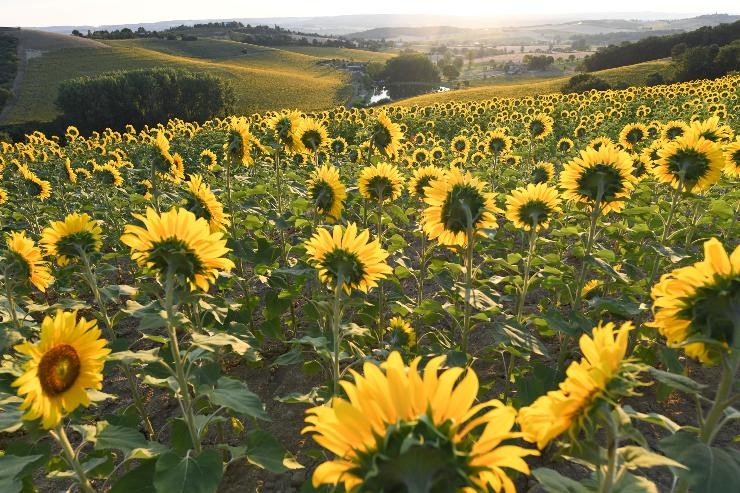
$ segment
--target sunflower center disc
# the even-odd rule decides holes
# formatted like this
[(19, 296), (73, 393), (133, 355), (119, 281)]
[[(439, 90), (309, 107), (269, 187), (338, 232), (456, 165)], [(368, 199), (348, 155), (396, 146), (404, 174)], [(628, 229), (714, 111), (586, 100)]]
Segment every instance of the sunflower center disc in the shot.
[(483, 196), (474, 187), (456, 185), (450, 192), (442, 207), (441, 217), (446, 229), (456, 233), (467, 231), (468, 227), (468, 214), (470, 215), (471, 225), (474, 229), (484, 211), (485, 201)]
[(79, 357), (75, 349), (71, 345), (63, 344), (54, 347), (45, 353), (41, 360), (38, 369), (38, 373), (41, 386), (45, 393), (53, 396), (58, 395), (64, 392), (74, 385), (80, 372), (80, 362)]

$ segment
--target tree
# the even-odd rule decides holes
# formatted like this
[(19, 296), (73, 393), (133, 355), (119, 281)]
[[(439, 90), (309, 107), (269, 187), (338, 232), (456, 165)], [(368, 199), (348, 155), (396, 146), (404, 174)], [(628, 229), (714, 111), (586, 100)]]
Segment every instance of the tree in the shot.
[(649, 87), (659, 85), (665, 84), (665, 79), (661, 73), (657, 72), (654, 72), (647, 76), (645, 81), (645, 85)]
[(471, 68), (472, 66), (473, 61), (475, 60), (476, 56), (475, 52), (472, 50), (468, 50), (467, 55), (468, 64), (468, 68)]
[(591, 74), (579, 74), (570, 78), (568, 82), (561, 88), (561, 92), (566, 93), (574, 93), (585, 92), (593, 89), (601, 91), (611, 89), (610, 85), (602, 79)]
[(407, 52), (387, 61), (382, 76), (392, 98), (407, 97), (423, 93), (440, 83), (440, 76), (434, 64), (425, 56), (419, 53)]
[(675, 63), (676, 71), (675, 79), (679, 82), (715, 77), (719, 75), (714, 64), (714, 60), (720, 51), (718, 45), (711, 45), (709, 46), (700, 46), (687, 49)]
[(460, 76), (460, 72), (458, 68), (453, 64), (451, 65), (444, 65), (441, 67), (442, 75), (449, 81), (455, 80)]
[(527, 70), (545, 70), (554, 63), (554, 59), (552, 56), (544, 55), (525, 55), (522, 60), (527, 66)]
[(587, 51), (590, 47), (587, 42), (585, 38), (577, 38), (572, 41), (571, 45), (571, 49), (575, 50), (576, 51)]

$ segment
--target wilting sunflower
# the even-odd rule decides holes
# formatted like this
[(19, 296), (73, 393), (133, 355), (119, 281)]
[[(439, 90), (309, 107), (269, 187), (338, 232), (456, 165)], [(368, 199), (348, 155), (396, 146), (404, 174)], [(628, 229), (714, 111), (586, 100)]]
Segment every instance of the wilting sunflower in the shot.
[(44, 259), (40, 248), (35, 245), (33, 240), (27, 237), (25, 232), (11, 232), (6, 239), (6, 249), (4, 253), (5, 271), (5, 276), (12, 276), (12, 280), (21, 280), (28, 281), (38, 288), (41, 292), (45, 292), (47, 287), (52, 283), (53, 278), (50, 272), (49, 264)]
[(393, 123), (385, 112), (381, 112), (378, 116), (376, 121), (371, 130), (370, 142), (373, 149), (376, 149), (386, 156), (394, 156), (398, 153), (403, 136), (403, 132), (398, 124)]
[[(740, 245), (729, 256), (720, 242), (713, 238), (704, 243), (704, 260), (665, 274), (652, 290), (654, 322), (647, 324), (657, 329), (667, 340), (667, 344), (672, 347), (682, 347), (687, 355), (704, 363), (715, 363), (722, 352), (733, 346), (737, 320), (737, 311), (740, 304)], [(715, 345), (707, 341), (716, 341)]]
[(402, 317), (397, 316), (390, 319), (389, 324), (385, 332), (389, 337), (391, 346), (396, 347), (413, 347), (416, 343), (416, 334), (410, 323), (403, 319)]
[(358, 182), (358, 188), (362, 197), (377, 203), (381, 198), (384, 202), (396, 200), (400, 195), (403, 189), (404, 178), (397, 167), (388, 163), (383, 162), (373, 165), (367, 166), (361, 170)]
[(554, 439), (566, 432), (573, 441), (581, 429), (589, 420), (599, 401), (613, 402), (620, 397), (632, 395), (634, 387), (641, 384), (637, 378), (642, 368), (626, 358), (630, 330), (634, 328), (631, 322), (625, 322), (617, 331), (613, 323), (601, 324), (594, 328), (591, 335), (582, 334), (579, 343), (583, 358), (579, 361), (572, 362), (566, 371), (566, 379), (560, 383), (559, 388), (537, 398), (534, 403), (519, 410), (518, 421), (525, 439), (535, 443), (541, 449)]
[(312, 118), (303, 118), (296, 132), (296, 137), (305, 151), (309, 153), (314, 154), (324, 147), (328, 145), (329, 141), (326, 128), (322, 123)]
[(598, 206), (605, 214), (611, 211), (621, 211), (625, 206), (625, 202), (634, 188), (633, 163), (629, 155), (613, 146), (605, 144), (597, 150), (591, 147), (581, 151), (580, 155), (565, 165), (564, 169), (560, 176), (560, 187), (564, 190), (563, 198), (576, 202), (587, 204), (592, 207)]
[(724, 172), (729, 176), (740, 178), (740, 136), (738, 136), (735, 141), (725, 146), (724, 151), (725, 163)]
[(336, 224), (331, 231), (324, 228), (319, 229), (305, 244), (306, 250), (309, 257), (309, 261), (319, 269), (319, 278), (331, 288), (335, 288), (341, 275), (342, 281), (342, 287), (349, 294), (353, 288), (367, 293), (369, 289), (377, 286), (377, 281), (385, 278), (392, 270), (385, 260), (388, 256), (388, 252), (382, 249), (378, 240), (369, 241), (370, 234), (368, 229), (358, 233), (356, 224), (351, 223), (345, 228)]
[(489, 491), (515, 493), (515, 488), (504, 467), (529, 475), (529, 468), (523, 458), (530, 455), (538, 455), (537, 451), (505, 443), (521, 435), (512, 431), (516, 412), (498, 401), (492, 400), (474, 405), (479, 386), (475, 372), (457, 367), (438, 372), (446, 357), (442, 356), (430, 360), (421, 374), (418, 369), (421, 358), (415, 358), (407, 368), (398, 352), (394, 352), (378, 367), (368, 362), (363, 367), (364, 376), (353, 370), (354, 383), (341, 381), (348, 399), (334, 398), (330, 406), (320, 406), (308, 410), (304, 432), (312, 432), (314, 440), (336, 457), (322, 464), (315, 470), (312, 480), (314, 487), (324, 484), (343, 485), (347, 492), (370, 491), (406, 491), (409, 483), (424, 483), (429, 491)]
[(548, 162), (537, 162), (533, 167), (531, 173), (531, 179), (532, 183), (536, 184), (543, 183), (548, 183), (554, 179), (555, 173), (555, 169), (553, 164)]
[(243, 118), (233, 118), (229, 126), (229, 133), (226, 142), (223, 147), (225, 151), (225, 158), (233, 162), (243, 164), (250, 167), (254, 162), (251, 153), (253, 143), (256, 139), (250, 131), (247, 121)]
[(429, 186), (425, 188), (425, 203), (429, 206), (422, 212), (422, 226), (429, 239), (436, 239), (441, 244), (449, 246), (465, 246), (468, 241), (468, 225), (476, 233), (484, 229), (496, 228), (497, 224), (493, 214), (503, 212), (495, 206), (495, 194), (485, 191), (485, 183), (475, 178), (468, 172), (464, 174), (459, 168), (453, 168), (444, 177), (430, 182)]
[(298, 130), (301, 124), (302, 118), (301, 113), (297, 111), (288, 111), (280, 114), (271, 119), (268, 123), (269, 128), (275, 131), (278, 140), (288, 152), (295, 153), (300, 153), (306, 151), (298, 136)]
[(198, 218), (190, 211), (180, 208), (174, 208), (160, 215), (153, 208), (147, 208), (146, 216), (138, 215), (133, 216), (143, 222), (143, 227), (136, 225), (126, 225), (121, 241), (132, 249), (131, 256), (139, 265), (153, 270), (162, 276), (166, 276), (168, 272), (190, 286), (191, 291), (197, 288), (207, 291), (211, 283), (215, 281), (220, 270), (228, 272), (234, 268), (234, 263), (225, 256), (229, 251), (221, 232), (211, 232), (208, 222), (203, 218)]
[(450, 146), (450, 150), (454, 153), (458, 155), (467, 155), (470, 149), (471, 145), (469, 140), (463, 135), (458, 135), (451, 140)]
[(204, 183), (201, 175), (194, 174), (189, 176), (187, 184), (187, 203), (184, 208), (194, 213), (197, 217), (201, 217), (208, 221), (211, 232), (224, 231), (230, 224), (229, 215), (224, 213), (223, 206), (218, 200), (211, 190), (209, 185)]
[(445, 171), (441, 168), (432, 165), (414, 169), (409, 185), (409, 190), (419, 198), (423, 200), (425, 197), (425, 189), (432, 181), (440, 179), (445, 175)]
[(87, 254), (98, 252), (102, 245), (102, 229), (99, 221), (93, 219), (87, 214), (72, 213), (66, 216), (63, 221), (52, 221), (49, 226), (42, 231), (40, 243), (44, 248), (47, 255), (57, 257), (57, 263), (62, 266), (67, 265), (69, 261), (80, 256), (80, 251)]
[(625, 148), (629, 150), (634, 150), (644, 142), (648, 136), (648, 130), (646, 126), (640, 123), (626, 124), (619, 135), (619, 143)]
[(65, 415), (74, 411), (78, 406), (88, 407), (91, 402), (87, 394), (87, 389), (100, 390), (102, 386), (104, 359), (111, 351), (105, 347), (107, 341), (101, 337), (101, 333), (96, 321), (88, 321), (83, 317), (77, 318), (77, 312), (68, 312), (58, 311), (55, 316), (46, 316), (41, 324), (40, 339), (34, 344), (27, 342), (15, 346), (16, 351), (30, 358), (25, 365), (25, 372), (13, 382), (13, 386), (18, 387), (17, 394), (25, 399), (19, 408), (27, 410), (22, 419), (29, 420), (41, 419), (43, 427), (47, 429), (56, 427)]
[(549, 115), (543, 114), (538, 114), (533, 116), (527, 125), (528, 134), (533, 138), (539, 140), (545, 139), (553, 130), (554, 121)]
[(339, 172), (337, 168), (331, 165), (324, 165), (312, 172), (307, 184), (307, 194), (309, 199), (316, 209), (318, 213), (324, 216), (331, 222), (337, 221), (341, 216), (344, 201), (347, 196), (346, 189), (344, 185), (341, 181)]
[(552, 217), (556, 214), (561, 212), (559, 195), (555, 188), (543, 183), (541, 184), (530, 184), (524, 187), (513, 190), (506, 200), (506, 217), (513, 222), (515, 227), (529, 231), (535, 226), (536, 231), (547, 228)]
[(691, 130), (670, 142), (657, 151), (660, 159), (655, 163), (653, 172), (659, 181), (670, 184), (676, 190), (681, 183), (681, 191), (700, 192), (715, 183), (720, 177), (725, 164), (721, 147), (717, 144), (700, 136), (697, 132)]

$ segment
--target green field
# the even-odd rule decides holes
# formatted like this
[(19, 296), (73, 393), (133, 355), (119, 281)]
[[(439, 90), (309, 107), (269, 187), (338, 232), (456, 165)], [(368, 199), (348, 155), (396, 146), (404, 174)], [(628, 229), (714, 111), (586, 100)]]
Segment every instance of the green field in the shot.
[(304, 54), (294, 50), (275, 49), (224, 40), (202, 39), (191, 41), (149, 39), (114, 41), (106, 41), (104, 46), (96, 42), (82, 43), (77, 47), (66, 47), (54, 49), (56, 37), (45, 44), (46, 32), (32, 35), (27, 30), (24, 35), (33, 42), (35, 56), (29, 58), (16, 103), (7, 110), (1, 123), (7, 124), (34, 121), (50, 121), (59, 114), (54, 104), (59, 83), (79, 76), (91, 76), (110, 71), (157, 67), (170, 67), (210, 72), (232, 82), (236, 90), (237, 111), (244, 114), (288, 107), (307, 111), (332, 107), (342, 103), (348, 82), (347, 72), (319, 64), (320, 60), (338, 57), (359, 60), (383, 59), (393, 55), (345, 49), (309, 47)]
[(383, 52), (376, 52), (364, 50), (345, 48), (340, 48), (313, 46), (281, 46), (279, 49), (326, 59), (339, 59), (357, 62), (383, 62), (395, 56), (395, 53)]
[[(540, 79), (527, 78), (513, 83), (510, 78), (502, 78), (498, 81), (494, 78), (488, 80), (488, 84), (482, 86), (440, 93), (427, 94), (407, 99), (393, 103), (405, 106), (416, 105), (424, 105), (454, 101), (472, 101), (489, 99), (497, 97), (520, 97), (558, 92), (571, 76)], [(647, 76), (655, 72), (666, 75), (670, 69), (670, 61), (659, 60), (606, 70), (593, 72), (593, 74), (605, 80), (611, 84), (624, 83), (628, 85), (643, 85)]]

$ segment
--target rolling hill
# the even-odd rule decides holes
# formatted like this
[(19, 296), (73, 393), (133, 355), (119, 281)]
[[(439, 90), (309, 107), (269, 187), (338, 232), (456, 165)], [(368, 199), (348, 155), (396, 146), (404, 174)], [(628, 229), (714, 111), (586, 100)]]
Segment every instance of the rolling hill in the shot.
[(238, 111), (243, 114), (287, 107), (309, 110), (322, 109), (343, 103), (349, 80), (347, 73), (320, 62), (327, 59), (342, 58), (361, 61), (380, 59), (391, 55), (363, 51), (321, 47), (280, 49), (270, 48), (225, 40), (203, 39), (192, 41), (145, 39), (100, 42), (58, 34), (27, 30), (16, 31), (22, 40), (24, 57), (15, 100), (10, 103), (0, 119), (0, 124), (14, 124), (32, 121), (45, 122), (54, 119), (59, 114), (54, 104), (59, 82), (81, 76), (91, 76), (115, 70), (160, 67), (168, 67), (210, 72), (233, 83), (236, 91)]
[[(525, 79), (518, 83), (508, 83), (498, 84), (494, 81), (484, 86), (438, 93), (427, 94), (391, 103), (402, 106), (425, 105), (455, 101), (473, 101), (491, 99), (497, 97), (519, 97), (558, 92), (563, 85), (571, 77), (567, 76), (540, 80)], [(592, 72), (592, 74), (602, 78), (611, 84), (623, 82), (629, 85), (642, 85), (648, 75), (657, 72), (664, 74), (669, 70), (670, 64), (668, 60), (659, 60), (622, 67), (600, 71)]]

